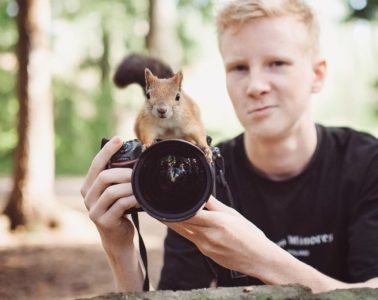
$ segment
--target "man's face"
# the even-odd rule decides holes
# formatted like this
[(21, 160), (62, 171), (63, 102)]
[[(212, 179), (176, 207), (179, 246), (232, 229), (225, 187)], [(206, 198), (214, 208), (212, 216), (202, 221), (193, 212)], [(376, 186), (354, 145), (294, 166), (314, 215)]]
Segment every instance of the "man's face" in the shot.
[(236, 30), (232, 28), (227, 29), (220, 37), (220, 48), (225, 66), (228, 92), (239, 120), (246, 130), (247, 134), (268, 138), (277, 138), (290, 133), (290, 131), (308, 122), (312, 122), (310, 108), (310, 97), (312, 93), (320, 90), (325, 73), (325, 61), (315, 61), (314, 55), (310, 49), (310, 43), (305, 26), (294, 19), (289, 17), (276, 17), (272, 18), (260, 18), (249, 21)]

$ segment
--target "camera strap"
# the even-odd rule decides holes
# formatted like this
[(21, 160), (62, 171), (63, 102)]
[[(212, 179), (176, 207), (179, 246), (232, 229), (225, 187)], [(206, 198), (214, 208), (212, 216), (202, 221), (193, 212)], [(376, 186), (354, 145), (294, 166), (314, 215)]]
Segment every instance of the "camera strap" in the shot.
[(131, 214), (132, 220), (134, 224), (138, 234), (139, 249), (141, 258), (145, 269), (145, 277), (143, 287), (143, 291), (149, 291), (149, 285), (148, 266), (147, 253), (145, 245), (142, 236), (140, 232), (139, 220), (137, 211), (136, 213), (134, 210)]
[[(214, 146), (215, 173), (215, 181), (214, 187), (218, 184), (224, 189), (225, 189), (230, 207), (235, 208), (235, 203), (231, 192), (229, 186), (225, 177), (225, 168), (223, 156), (221, 154), (219, 148), (215, 147)], [(218, 195), (215, 188), (215, 196), (218, 197)]]
[[(220, 152), (219, 148), (214, 147), (214, 159), (215, 163), (214, 167), (215, 175), (215, 182), (214, 187), (217, 186), (222, 188), (225, 194), (228, 201), (228, 205), (233, 208), (237, 210), (236, 204), (225, 176), (225, 168), (224, 159)], [(233, 286), (237, 286), (248, 285), (249, 281), (248, 276), (236, 271), (230, 270), (230, 279)], [(219, 280), (218, 265), (213, 261), (209, 258), (205, 257), (211, 272), (214, 275), (216, 282)], [(218, 189), (214, 188), (214, 196), (219, 197), (221, 193), (218, 192)]]

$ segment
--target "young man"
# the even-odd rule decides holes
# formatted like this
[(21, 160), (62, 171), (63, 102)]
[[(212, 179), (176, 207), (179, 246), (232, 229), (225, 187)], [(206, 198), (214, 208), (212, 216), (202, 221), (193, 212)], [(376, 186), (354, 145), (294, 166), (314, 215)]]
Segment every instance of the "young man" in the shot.
[[(215, 281), (220, 286), (247, 285), (260, 283), (273, 284), (299, 283), (310, 287), (316, 292), (339, 288), (362, 287), (378, 287), (378, 141), (371, 136), (345, 128), (327, 128), (314, 123), (311, 113), (310, 95), (321, 90), (326, 72), (326, 63), (318, 55), (318, 25), (311, 9), (301, 0), (237, 0), (229, 3), (219, 12), (217, 21), (219, 44), (225, 67), (228, 91), (236, 113), (245, 130), (243, 134), (220, 145), (226, 166), (226, 174), (235, 204), (233, 208), (227, 206), (229, 199), (221, 194), (218, 200), (211, 197), (206, 205), (208, 210), (201, 210), (192, 218), (184, 222), (167, 224), (170, 228), (165, 243), (165, 259), (159, 289), (187, 289), (207, 287)], [(132, 241), (134, 233), (132, 224), (122, 217), (124, 210), (137, 205), (130, 184), (131, 170), (119, 169), (103, 170), (110, 157), (121, 145), (120, 138), (114, 138), (96, 155), (82, 188), (82, 193), (91, 218), (97, 227), (120, 290), (134, 291), (142, 289), (143, 276)]]

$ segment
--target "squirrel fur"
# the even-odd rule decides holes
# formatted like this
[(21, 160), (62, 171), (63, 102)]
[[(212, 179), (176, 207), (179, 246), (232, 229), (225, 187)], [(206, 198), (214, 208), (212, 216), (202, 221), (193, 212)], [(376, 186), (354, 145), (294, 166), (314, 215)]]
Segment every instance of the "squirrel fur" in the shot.
[(124, 59), (118, 67), (114, 76), (114, 82), (119, 87), (126, 87), (130, 84), (135, 83), (139, 84), (145, 91), (146, 100), (136, 119), (135, 126), (135, 132), (137, 137), (144, 146), (149, 147), (156, 139), (182, 139), (197, 145), (205, 154), (208, 161), (211, 162), (212, 157), (212, 153), (208, 145), (204, 126), (201, 120), (199, 108), (195, 102), (185, 93), (181, 90), (183, 75), (181, 71), (174, 73), (170, 67), (157, 59), (137, 54), (131, 54)]

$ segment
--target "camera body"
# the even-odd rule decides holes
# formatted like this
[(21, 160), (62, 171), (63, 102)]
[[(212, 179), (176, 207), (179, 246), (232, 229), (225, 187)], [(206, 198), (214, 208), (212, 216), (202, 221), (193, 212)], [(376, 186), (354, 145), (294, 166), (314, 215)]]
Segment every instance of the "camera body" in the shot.
[[(211, 194), (216, 195), (216, 181), (224, 181), (223, 159), (217, 147), (210, 146), (213, 156), (213, 162), (209, 164), (202, 150), (193, 144), (184, 140), (176, 139), (169, 139), (165, 140), (158, 140), (146, 149), (138, 140), (125, 141), (120, 149), (113, 155), (108, 163), (107, 168), (133, 168), (132, 181), (133, 192), (142, 209), (156, 219), (167, 222), (175, 222), (182, 221), (191, 217), (200, 209), (202, 209)], [(102, 148), (109, 140), (104, 138), (101, 143)], [(126, 214), (138, 211), (138, 209), (132, 209), (125, 212)], [(208, 144), (211, 145), (211, 138), (208, 136)]]
[[(125, 141), (119, 150), (113, 155), (108, 163), (107, 168), (126, 167), (133, 167), (134, 164), (141, 154), (143, 150), (143, 147), (141, 143), (136, 139), (133, 140)], [(101, 142), (101, 148), (110, 140), (103, 138)]]

